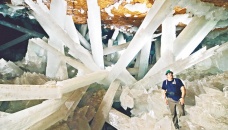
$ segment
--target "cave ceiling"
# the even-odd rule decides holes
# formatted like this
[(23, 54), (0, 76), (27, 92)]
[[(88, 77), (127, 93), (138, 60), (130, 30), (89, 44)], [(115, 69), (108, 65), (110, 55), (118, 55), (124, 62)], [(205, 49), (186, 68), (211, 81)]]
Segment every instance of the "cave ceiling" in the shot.
[[(100, 7), (102, 27), (112, 29), (116, 28), (123, 29), (123, 32), (128, 31), (127, 33), (135, 33), (136, 29), (133, 27), (139, 27), (147, 14), (148, 10), (153, 6), (155, 0), (97, 0)], [(179, 14), (187, 14), (196, 15), (200, 17), (204, 16), (208, 19), (215, 19), (220, 20), (214, 30), (218, 31), (227, 31), (228, 25), (228, 10), (228, 0), (189, 0), (189, 4), (190, 3), (194, 3), (189, 6), (186, 4), (187, 0), (182, 0), (182, 4), (176, 5), (174, 9), (174, 15)], [(44, 35), (46, 35), (42, 28), (38, 26), (37, 22), (33, 22), (36, 20), (30, 18), (28, 6), (21, 0), (0, 0), (0, 15), (1, 13), (0, 20), (8, 21), (10, 24), (14, 24), (15, 26), (13, 29), (17, 28), (18, 25), (23, 27), (27, 29), (36, 31)], [(67, 9), (66, 14), (71, 15), (76, 25), (87, 24), (87, 12), (88, 10), (86, 0), (65, 0), (67, 3)], [(8, 31), (10, 33), (5, 33), (5, 35), (0, 36), (0, 39), (7, 39), (1, 41), (0, 44), (3, 44), (16, 37), (4, 38), (11, 35), (12, 33)], [(186, 25), (186, 24), (180, 22), (178, 25), (177, 34), (181, 32)], [(50, 7), (51, 0), (41, 0), (49, 9)], [(204, 11), (203, 7), (205, 3), (210, 8), (211, 6), (210, 12)], [(7, 28), (8, 27), (4, 22), (0, 28), (8, 29)], [(157, 30), (156, 34), (161, 32), (161, 25)], [(8, 5), (10, 7), (4, 7)], [(191, 7), (190, 11), (188, 7)], [(37, 1), (39, 0), (32, 0)]]
[[(119, 26), (128, 25), (139, 26), (142, 22), (146, 15), (148, 10), (150, 9), (154, 2), (154, 0), (98, 0), (98, 5), (100, 6), (101, 14), (101, 20), (102, 24), (112, 25)], [(87, 10), (88, 12), (86, 0), (66, 0), (67, 2), (67, 14), (73, 16), (73, 19), (76, 24), (86, 24), (87, 22)], [(228, 1), (226, 0), (201, 0), (199, 1), (213, 4), (218, 7), (228, 8)], [(176, 6), (174, 10), (175, 10), (175, 14), (182, 14), (186, 13), (186, 9), (178, 6)], [(41, 0), (49, 7), (50, 7), (51, 0)], [(12, 2), (17, 0), (3, 0), (4, 3), (10, 4), (15, 2)]]
[[(98, 0), (98, 5), (100, 6), (101, 14), (101, 20), (103, 24), (114, 24), (115, 26), (128, 25), (139, 26), (142, 22), (145, 17), (147, 12), (154, 2), (154, 0)], [(73, 16), (73, 19), (76, 24), (86, 24), (87, 22), (87, 7), (86, 0), (66, 0), (68, 8), (67, 9), (67, 14)], [(200, 1), (205, 2), (213, 4), (216, 6), (221, 7), (228, 8), (228, 1), (226, 0), (202, 0)], [(175, 14), (182, 14), (186, 13), (186, 9), (178, 6), (176, 6), (174, 10), (175, 10)], [(51, 0), (43, 0), (44, 3), (49, 7)], [(134, 5), (134, 9), (130, 9), (130, 5)]]

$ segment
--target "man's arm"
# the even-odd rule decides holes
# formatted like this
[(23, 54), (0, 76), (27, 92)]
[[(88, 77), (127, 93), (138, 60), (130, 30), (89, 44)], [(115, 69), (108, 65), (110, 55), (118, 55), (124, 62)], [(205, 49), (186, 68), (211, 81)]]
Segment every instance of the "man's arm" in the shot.
[(182, 86), (181, 89), (181, 94), (182, 92), (181, 98), (184, 98), (186, 94), (186, 91), (185, 86)]
[(166, 90), (163, 89), (163, 91), (162, 89), (163, 93), (164, 99), (166, 99)]
[(163, 81), (162, 88), (162, 93), (164, 97), (165, 102), (168, 106), (168, 103), (166, 95), (167, 89), (165, 85), (165, 81)]
[(184, 103), (184, 99), (186, 94), (186, 90), (184, 86), (182, 86), (181, 89), (181, 94), (182, 92), (180, 100), (181, 105), (185, 104)]
[(167, 98), (166, 95), (166, 90), (163, 89), (162, 92), (163, 90), (164, 101), (165, 99), (166, 104), (168, 104)]

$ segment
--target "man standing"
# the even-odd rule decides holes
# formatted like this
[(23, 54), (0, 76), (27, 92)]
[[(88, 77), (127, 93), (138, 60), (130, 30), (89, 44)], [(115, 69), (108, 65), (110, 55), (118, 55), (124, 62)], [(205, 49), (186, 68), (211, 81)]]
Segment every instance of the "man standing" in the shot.
[(185, 115), (184, 106), (184, 99), (186, 92), (186, 90), (183, 83), (182, 82), (179, 78), (173, 78), (173, 72), (169, 70), (167, 70), (165, 74), (166, 74), (167, 78), (167, 79), (163, 81), (162, 88), (164, 92), (165, 101), (168, 106), (169, 104), (169, 106), (173, 120), (174, 125), (176, 129), (179, 129), (178, 120), (177, 114), (176, 107), (178, 107), (179, 113), (179, 117)]

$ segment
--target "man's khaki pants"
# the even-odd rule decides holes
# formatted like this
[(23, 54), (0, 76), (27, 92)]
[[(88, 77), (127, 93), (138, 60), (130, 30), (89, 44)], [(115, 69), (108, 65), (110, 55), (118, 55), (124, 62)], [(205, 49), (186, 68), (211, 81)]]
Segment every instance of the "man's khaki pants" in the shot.
[(177, 107), (179, 111), (179, 119), (180, 117), (180, 116), (184, 116), (185, 115), (184, 106), (185, 105), (181, 105), (179, 101), (176, 101), (170, 98), (168, 98), (168, 103), (169, 107), (172, 117), (174, 125), (176, 128), (179, 128), (178, 121), (177, 113), (176, 108)]

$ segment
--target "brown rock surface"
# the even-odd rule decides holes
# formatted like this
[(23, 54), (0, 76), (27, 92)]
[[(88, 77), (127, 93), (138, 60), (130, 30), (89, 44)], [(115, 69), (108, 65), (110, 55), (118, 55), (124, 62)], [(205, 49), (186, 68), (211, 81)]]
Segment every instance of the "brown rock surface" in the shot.
[[(138, 11), (131, 11), (124, 7), (127, 3), (127, 0), (122, 0), (122, 2), (119, 0), (98, 0), (98, 5), (100, 6), (102, 23), (107, 24), (115, 24), (116, 26), (125, 25), (130, 25), (139, 26), (146, 15), (146, 13), (142, 13)], [(86, 0), (66, 0), (68, 8), (67, 9), (67, 14), (73, 16), (73, 19), (76, 24), (86, 24), (87, 22), (87, 13), (88, 9), (87, 8), (87, 4)], [(228, 0), (200, 0), (203, 2), (211, 3), (217, 6), (221, 7), (228, 8)], [(147, 8), (150, 8), (153, 4), (155, 0), (131, 0), (133, 1), (129, 4), (135, 5), (133, 4), (146, 4)], [(113, 17), (108, 15), (109, 14), (105, 11), (105, 7), (106, 9), (111, 6), (112, 6), (117, 3), (118, 3), (120, 4), (118, 8), (112, 8), (111, 12), (114, 16)], [(182, 14), (186, 13), (186, 9), (177, 6), (177, 7), (174, 8), (175, 12), (175, 14)], [(42, 0), (49, 8), (51, 1), (52, 0)], [(10, 0), (3, 0), (0, 3), (10, 3)], [(127, 14), (132, 16), (127, 17), (125, 16)]]
[(200, 1), (204, 2), (212, 3), (216, 6), (228, 8), (228, 0), (202, 0)]
[[(102, 23), (107, 24), (115, 24), (116, 26), (121, 25), (130, 25), (139, 26), (146, 15), (146, 13), (142, 13), (138, 11), (133, 11), (133, 12), (124, 7), (127, 3), (126, 0), (123, 0), (123, 1), (119, 6), (116, 10), (116, 8), (112, 8), (111, 13), (115, 16), (109, 16), (105, 9), (106, 8), (115, 4), (116, 3), (121, 2), (118, 0), (98, 0), (98, 5), (100, 6)], [(86, 0), (66, 0), (67, 2), (68, 7), (67, 12), (68, 15), (72, 15), (75, 23), (80, 24), (85, 24), (87, 21), (87, 5)], [(216, 6), (225, 7), (227, 8), (228, 6), (228, 1), (226, 0), (200, 0), (203, 2), (207, 2), (212, 3)], [(140, 4), (146, 3), (147, 8), (149, 8), (153, 5), (154, 1), (155, 0), (131, 0), (133, 1), (129, 4), (133, 4), (131, 5), (142, 3)], [(178, 6), (174, 8), (175, 10), (175, 14), (182, 14), (186, 13), (186, 9), (179, 7)], [(49, 6), (51, 0), (45, 0), (45, 4)], [(132, 16), (127, 17), (124, 15), (128, 14)]]

